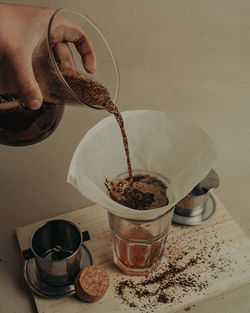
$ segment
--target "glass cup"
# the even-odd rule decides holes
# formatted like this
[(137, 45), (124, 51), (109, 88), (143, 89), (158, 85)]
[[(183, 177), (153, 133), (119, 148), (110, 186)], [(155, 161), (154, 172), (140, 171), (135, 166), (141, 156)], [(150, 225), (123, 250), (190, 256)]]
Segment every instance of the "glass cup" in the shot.
[(109, 223), (112, 235), (113, 249), (113, 262), (121, 271), (128, 275), (138, 275), (136, 276), (146, 275), (155, 269), (160, 264), (164, 251), (168, 233), (171, 224), (173, 213), (173, 208), (166, 213), (152, 220), (133, 220), (120, 217), (108, 212)]

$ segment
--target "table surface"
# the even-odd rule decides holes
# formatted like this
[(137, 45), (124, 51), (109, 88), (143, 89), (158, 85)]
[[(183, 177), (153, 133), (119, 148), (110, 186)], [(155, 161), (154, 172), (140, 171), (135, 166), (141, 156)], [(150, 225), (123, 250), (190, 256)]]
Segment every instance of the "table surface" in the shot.
[[(249, 166), (250, 152), (250, 107), (249, 103), (250, 89), (250, 50), (249, 35), (250, 21), (249, 16), (250, 2), (246, 0), (165, 1), (161, 0), (83, 0), (71, 0), (70, 5), (83, 11), (96, 22), (109, 41), (117, 60), (121, 78), (119, 95), (117, 104), (121, 111), (136, 109), (152, 109), (164, 111), (197, 124), (209, 134), (216, 144), (218, 153), (214, 168), (220, 176), (221, 183), (216, 193), (246, 234), (250, 236), (250, 212), (249, 208), (250, 196), (250, 170)], [(36, 310), (29, 289), (24, 281), (22, 271), (23, 263), (20, 255), (15, 232), (17, 227), (85, 207), (92, 203), (84, 198), (71, 186), (66, 183), (66, 176), (73, 153), (78, 143), (88, 129), (108, 114), (89, 109), (66, 108), (63, 120), (55, 133), (44, 142), (30, 147), (18, 148), (0, 146), (0, 175), (1, 179), (0, 192), (0, 275), (1, 279), (0, 292), (0, 312), (12, 313), (17, 312), (34, 313)], [(248, 285), (180, 311), (185, 312), (191, 308), (191, 312), (250, 313), (250, 289)], [(57, 7), (69, 6), (66, 0), (59, 1), (26, 0), (12, 2)]]
[[(61, 312), (82, 313), (123, 312), (129, 309), (134, 313), (148, 313), (155, 312), (162, 313), (166, 312), (173, 313), (183, 308), (195, 306), (200, 302), (241, 286), (250, 283), (250, 240), (244, 233), (215, 194), (210, 191), (208, 203), (213, 203), (216, 209), (214, 214), (206, 223), (190, 227), (176, 224), (172, 224), (169, 231), (166, 247), (160, 264), (155, 271), (146, 277), (134, 277), (123, 274), (112, 262), (112, 254), (111, 235), (106, 211), (98, 205), (93, 205), (52, 218), (55, 219), (63, 219), (71, 221), (78, 226), (81, 231), (89, 230), (90, 241), (85, 243), (91, 252), (95, 264), (100, 265), (107, 270), (110, 280), (110, 284), (107, 292), (101, 301), (94, 303), (84, 303), (73, 296), (55, 299), (49, 299), (33, 294), (38, 312), (54, 313)], [(29, 248), (31, 235), (39, 226), (48, 220), (44, 220), (17, 228), (17, 236), (21, 252)], [(26, 268), (35, 263), (33, 259), (26, 263)], [(138, 291), (146, 291), (152, 294), (146, 296)], [(165, 299), (165, 303), (159, 302), (159, 297)], [(131, 284), (123, 285), (125, 281)], [(160, 282), (155, 280), (161, 277)], [(144, 285), (146, 281), (152, 282)]]

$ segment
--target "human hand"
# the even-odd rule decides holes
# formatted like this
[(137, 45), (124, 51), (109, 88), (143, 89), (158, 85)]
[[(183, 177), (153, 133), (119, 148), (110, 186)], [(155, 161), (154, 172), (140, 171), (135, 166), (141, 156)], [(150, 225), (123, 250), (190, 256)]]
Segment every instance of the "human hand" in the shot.
[[(30, 108), (36, 110), (42, 105), (43, 98), (37, 82), (35, 78), (32, 66), (32, 56), (37, 47), (45, 40), (49, 21), (54, 12), (52, 9), (33, 6), (17, 5), (12, 4), (0, 3), (0, 59), (5, 59), (7, 63), (7, 67), (11, 70), (14, 78), (18, 93), (25, 104)], [(96, 58), (94, 50), (91, 43), (83, 29), (73, 22), (63, 18), (58, 24), (55, 32), (52, 37), (52, 45), (57, 58), (62, 64), (75, 68), (74, 60), (67, 43), (70, 42), (74, 43), (82, 59), (82, 62), (86, 72), (91, 73), (95, 72), (96, 66)]]

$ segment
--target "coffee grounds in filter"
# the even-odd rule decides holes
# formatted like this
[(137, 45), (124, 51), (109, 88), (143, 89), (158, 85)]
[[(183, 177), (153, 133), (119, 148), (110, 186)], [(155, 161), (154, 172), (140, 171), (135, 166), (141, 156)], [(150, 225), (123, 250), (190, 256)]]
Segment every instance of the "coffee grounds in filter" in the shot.
[(133, 199), (132, 197), (129, 184), (129, 177), (119, 178), (119, 177), (110, 183), (106, 182), (110, 198), (115, 201), (125, 206), (139, 210), (146, 210), (158, 208), (166, 206), (168, 204), (168, 200), (166, 192), (167, 188), (166, 184), (157, 178), (146, 174), (139, 174), (133, 176)]

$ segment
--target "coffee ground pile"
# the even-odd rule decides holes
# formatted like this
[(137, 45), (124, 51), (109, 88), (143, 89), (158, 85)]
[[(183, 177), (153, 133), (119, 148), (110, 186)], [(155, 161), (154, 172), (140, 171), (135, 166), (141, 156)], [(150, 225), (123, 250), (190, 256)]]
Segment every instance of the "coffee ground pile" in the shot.
[[(198, 226), (189, 230), (189, 227), (172, 225), (168, 240), (168, 244), (164, 255), (162, 264), (152, 273), (146, 277), (129, 279), (123, 278), (115, 281), (115, 290), (116, 296), (125, 306), (140, 312), (152, 312), (164, 304), (169, 308), (177, 303), (181, 303), (185, 304), (185, 298), (192, 294), (204, 294), (209, 285), (209, 281), (215, 279), (224, 272), (228, 273), (237, 269), (238, 265), (232, 263), (230, 255), (223, 250), (224, 241), (219, 241), (215, 229), (209, 229), (209, 231), (202, 226)], [(177, 228), (181, 228), (182, 232), (178, 232), (178, 236), (175, 235)], [(185, 241), (182, 240), (185, 235)], [(208, 277), (207, 273), (210, 273)]]
[(127, 176), (123, 177), (119, 177), (109, 183), (106, 179), (106, 186), (108, 190), (109, 195), (111, 199), (127, 207), (133, 208), (137, 210), (147, 210), (159, 208), (167, 205), (169, 201), (167, 197), (167, 188), (166, 184), (157, 178), (153, 176), (146, 174), (137, 174), (133, 176), (133, 199), (131, 192), (129, 184), (130, 177)]
[(80, 74), (73, 75), (67, 74), (65, 74), (64, 77), (67, 82), (72, 89), (86, 104), (101, 108), (114, 109), (114, 106), (109, 94), (108, 90), (101, 84), (89, 78), (85, 78)]

